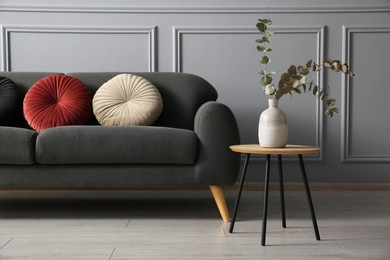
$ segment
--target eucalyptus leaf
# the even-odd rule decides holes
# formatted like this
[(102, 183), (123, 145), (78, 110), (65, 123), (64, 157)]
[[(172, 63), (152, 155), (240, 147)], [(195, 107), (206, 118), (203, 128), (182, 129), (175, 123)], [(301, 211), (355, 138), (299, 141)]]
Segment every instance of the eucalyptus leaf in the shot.
[(264, 46), (257, 46), (257, 50), (264, 53), (267, 52), (269, 52), (273, 50), (270, 48), (268, 48)]
[(309, 74), (310, 72), (311, 71), (307, 68), (301, 68), (303, 69), (299, 70), (299, 73), (305, 76)]
[(332, 109), (328, 109), (325, 111), (325, 115), (332, 117), (333, 117), (333, 110)]
[(266, 24), (262, 23), (263, 22), (258, 22), (256, 25), (256, 26), (260, 32), (264, 32), (268, 29), (267, 28)]
[(273, 84), (268, 84), (270, 85), (266, 85), (265, 88), (265, 94), (267, 95), (271, 95), (275, 94), (276, 90), (276, 89)]
[(349, 70), (349, 66), (348, 65), (344, 63), (345, 64), (343, 64), (341, 69), (344, 74), (347, 74)]
[(316, 84), (313, 89), (313, 95), (316, 95), (318, 90), (318, 86)]
[(289, 73), (283, 73), (280, 80), (284, 82), (291, 80), (289, 79), (291, 78)]
[(272, 23), (272, 21), (270, 19), (266, 18), (264, 19), (258, 19), (258, 21), (266, 24), (271, 25)]
[(300, 89), (299, 88), (295, 88), (292, 90), (299, 94), (301, 94), (302, 93)]
[(314, 62), (313, 65), (313, 66), (312, 70), (315, 71), (320, 71), (320, 66)]
[(292, 88), (295, 89), (300, 85), (300, 81), (296, 79), (292, 79)]
[(337, 102), (336, 101), (335, 99), (328, 99), (327, 102), (329, 102), (329, 105), (333, 105)]
[(271, 71), (263, 70), (258, 73), (261, 75), (274, 75), (277, 73), (273, 71)]
[(326, 68), (330, 68), (333, 61), (330, 59), (326, 59), (323, 64), (324, 67)]
[(261, 52), (264, 52), (264, 48), (265, 49), (267, 48), (263, 46), (257, 46), (257, 50)]
[(262, 85), (264, 86), (268, 85), (272, 83), (272, 77), (271, 77), (267, 75), (266, 75), (262, 77), (261, 80)]
[(275, 33), (275, 32), (271, 30), (268, 30), (266, 31), (262, 34), (266, 37), (269, 37), (274, 35)]
[(331, 70), (336, 71), (334, 72), (339, 72), (341, 68), (340, 64), (336, 62), (333, 62), (331, 66)]
[(287, 84), (285, 88), (283, 88), (283, 91), (285, 94), (290, 93), (293, 89), (293, 85), (291, 84)]
[(306, 79), (307, 77), (306, 76), (302, 76), (300, 80), (300, 84), (301, 84), (305, 85), (306, 83)]
[(295, 65), (291, 65), (288, 70), (288, 74), (291, 75), (297, 74), (297, 70)]
[(282, 89), (284, 85), (284, 82), (280, 81), (282, 80), (279, 80), (278, 85), (278, 89)]
[(271, 61), (268, 57), (264, 55), (264, 57), (263, 55), (260, 59), (260, 63), (263, 64), (267, 64)]
[(263, 43), (270, 43), (270, 38), (265, 36), (263, 36), (262, 39)]
[(264, 43), (263, 39), (257, 38), (255, 41), (258, 43)]

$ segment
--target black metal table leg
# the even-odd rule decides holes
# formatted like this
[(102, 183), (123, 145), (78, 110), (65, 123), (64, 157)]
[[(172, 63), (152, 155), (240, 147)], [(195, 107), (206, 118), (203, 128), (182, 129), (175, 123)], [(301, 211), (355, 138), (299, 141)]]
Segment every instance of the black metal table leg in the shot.
[(246, 159), (244, 164), (241, 178), (238, 195), (237, 196), (235, 204), (233, 218), (232, 218), (229, 230), (229, 234), (233, 232), (235, 222), (240, 200), (244, 182), (245, 182), (245, 178), (249, 161), (250, 157), (250, 154), (246, 154)]
[(265, 246), (266, 236), (267, 219), (268, 201), (269, 183), (270, 163), (270, 154), (267, 154), (266, 157), (266, 165), (264, 193), (263, 215), (262, 233), (261, 244), (263, 246)]
[(307, 198), (310, 210), (312, 220), (316, 238), (318, 240), (320, 240), (320, 236), (317, 223), (313, 205), (309, 187), (306, 173), (303, 160), (302, 154), (299, 154), (298, 156), (300, 164), (302, 175), (306, 193)]
[(282, 156), (280, 155), (278, 155), (278, 160), (279, 176), (280, 190), (281, 204), (282, 222), (282, 227), (285, 228), (286, 228), (286, 221), (285, 208), (284, 191), (284, 182), (283, 177), (282, 160)]

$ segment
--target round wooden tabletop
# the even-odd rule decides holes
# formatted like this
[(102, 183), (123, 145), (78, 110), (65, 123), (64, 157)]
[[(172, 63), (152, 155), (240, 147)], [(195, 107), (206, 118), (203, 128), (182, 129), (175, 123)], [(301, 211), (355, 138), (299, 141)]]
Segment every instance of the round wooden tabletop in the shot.
[(244, 144), (240, 145), (236, 145), (230, 146), (230, 149), (235, 152), (251, 154), (276, 154), (280, 155), (287, 154), (310, 154), (317, 153), (321, 150), (320, 149), (319, 147), (300, 145), (287, 145), (286, 147), (282, 148), (268, 148), (262, 147), (258, 144)]

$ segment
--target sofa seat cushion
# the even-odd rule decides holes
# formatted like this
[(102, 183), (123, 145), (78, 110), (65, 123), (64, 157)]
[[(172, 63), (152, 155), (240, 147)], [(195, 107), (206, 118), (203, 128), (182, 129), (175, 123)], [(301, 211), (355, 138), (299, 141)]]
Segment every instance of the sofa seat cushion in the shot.
[(43, 164), (194, 164), (197, 158), (198, 143), (198, 139), (194, 131), (172, 128), (149, 126), (63, 126), (61, 127), (51, 128), (47, 129), (40, 133), (37, 139), (36, 152), (36, 159), (38, 163)]
[(28, 165), (35, 164), (35, 144), (37, 133), (35, 131), (28, 129), (12, 127), (4, 127), (0, 126), (0, 164), (19, 165)]

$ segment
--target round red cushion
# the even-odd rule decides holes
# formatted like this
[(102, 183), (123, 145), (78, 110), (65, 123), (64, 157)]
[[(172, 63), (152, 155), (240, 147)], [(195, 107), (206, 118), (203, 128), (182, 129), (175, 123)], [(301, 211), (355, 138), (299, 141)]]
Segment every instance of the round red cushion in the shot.
[(25, 118), (30, 126), (34, 129), (40, 132), (47, 128), (66, 125), (78, 125), (87, 123), (92, 113), (92, 95), (85, 85), (79, 80), (73, 77), (59, 74), (60, 75), (52, 75), (44, 78), (35, 83), (29, 90), (25, 96), (23, 104), (23, 110)]

